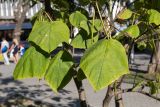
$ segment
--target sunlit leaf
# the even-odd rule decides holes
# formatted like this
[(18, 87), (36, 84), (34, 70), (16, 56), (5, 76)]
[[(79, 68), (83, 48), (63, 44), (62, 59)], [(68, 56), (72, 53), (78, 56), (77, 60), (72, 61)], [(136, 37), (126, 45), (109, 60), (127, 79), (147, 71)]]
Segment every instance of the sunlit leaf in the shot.
[(87, 21), (83, 20), (82, 22), (81, 20), (80, 27), (82, 28), (86, 31), (89, 36), (90, 32), (89, 23)]
[(85, 32), (82, 30), (81, 30), (72, 41), (71, 44), (74, 48), (82, 48), (83, 49), (91, 47), (92, 45), (98, 41), (98, 35), (95, 35), (93, 38), (93, 42), (91, 38), (92, 37), (87, 36), (86, 32)]
[[(68, 78), (69, 80), (73, 77), (72, 76), (68, 76), (70, 68), (72, 67), (73, 63), (72, 57), (68, 52), (64, 51), (60, 51), (59, 53), (52, 58), (50, 64), (48, 68), (48, 70), (45, 76), (45, 79), (51, 88), (52, 88), (56, 93), (59, 88), (59, 87), (63, 87), (65, 86), (61, 86), (65, 77), (67, 76), (67, 80)], [(68, 84), (66, 83), (64, 84), (62, 85), (64, 85)]]
[(123, 31), (122, 32), (122, 33), (126, 33), (130, 35), (128, 36), (131, 36), (133, 38), (134, 38), (138, 37), (140, 33), (139, 28), (137, 25), (134, 25), (130, 26), (126, 29)]
[(24, 55), (19, 61), (15, 68), (13, 75), (15, 79), (21, 79), (35, 77), (39, 78), (43, 78), (44, 75), (48, 67), (50, 61), (48, 57), (46, 57), (41, 53), (36, 50), (35, 47), (30, 47), (25, 53)]
[(35, 43), (35, 44), (39, 46), (45, 51), (50, 53), (52, 51), (57, 48), (59, 44), (63, 42), (67, 42), (68, 44), (69, 40), (69, 38), (70, 32), (69, 34), (69, 29), (66, 24), (61, 21), (48, 22), (46, 21), (37, 21), (34, 25), (33, 29), (30, 34), (29, 37), (29, 41), (31, 41)]
[(157, 11), (153, 9), (149, 9), (151, 10), (148, 10), (149, 18), (149, 23), (153, 23), (157, 25), (159, 25), (160, 23), (159, 16), (160, 18), (160, 13)]
[(77, 12), (72, 13), (69, 18), (70, 22), (73, 26), (78, 27), (80, 26), (81, 21), (87, 21), (87, 20), (86, 16), (79, 12), (80, 11), (75, 11)]
[(129, 73), (128, 66), (128, 62), (124, 47), (122, 46), (120, 42), (119, 42), (115, 40), (112, 39), (108, 40), (101, 40), (99, 41), (86, 51), (80, 62), (80, 67), (83, 71), (87, 78), (91, 84), (93, 86), (94, 90), (98, 90), (102, 89), (106, 87), (113, 82), (123, 75)]
[(132, 15), (132, 11), (128, 9), (126, 9), (122, 10), (118, 15), (118, 18), (121, 19), (129, 19)]

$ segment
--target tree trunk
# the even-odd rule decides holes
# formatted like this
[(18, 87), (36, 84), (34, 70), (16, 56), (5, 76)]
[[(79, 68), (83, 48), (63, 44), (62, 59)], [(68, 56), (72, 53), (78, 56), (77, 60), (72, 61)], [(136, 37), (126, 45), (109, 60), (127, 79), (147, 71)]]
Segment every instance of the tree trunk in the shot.
[[(115, 97), (115, 107), (124, 107), (122, 96), (122, 94), (117, 94)], [(121, 89), (116, 90), (119, 91)]]
[(108, 89), (106, 95), (103, 101), (103, 107), (109, 107), (109, 104), (114, 94), (111, 84), (110, 86), (109, 84)]
[(150, 62), (148, 69), (148, 71), (149, 73), (153, 73), (157, 72), (158, 73), (159, 72), (160, 74), (160, 41), (158, 40), (156, 41), (155, 42), (155, 48), (152, 54)]
[[(120, 94), (116, 94), (115, 97), (115, 106), (118, 107), (124, 107), (122, 95), (122, 93)], [(122, 76), (122, 78), (117, 81), (119, 82), (116, 82), (116, 87), (115, 85), (116, 89), (115, 92), (116, 90), (115, 94), (116, 93), (121, 91), (121, 86), (123, 78)]]
[(26, 17), (26, 14), (29, 9), (30, 5), (29, 7), (29, 1), (28, 0), (24, 2), (23, 0), (19, 0), (18, 4), (17, 5), (14, 10), (14, 14), (15, 18), (16, 26), (14, 30), (14, 39), (15, 37), (18, 41), (19, 43), (20, 39), (20, 35), (22, 34), (22, 29), (21, 31), (22, 25)]
[(154, 73), (155, 73), (156, 69), (156, 56), (154, 51), (151, 56), (150, 65), (149, 63), (148, 69), (148, 73), (151, 73), (149, 74)]
[(127, 50), (128, 54), (128, 60), (129, 64), (133, 64), (134, 62), (134, 41), (131, 41), (127, 44), (129, 45), (129, 49)]
[(78, 92), (79, 96), (80, 104), (81, 107), (88, 107), (87, 104), (85, 91), (83, 87), (82, 81), (78, 81), (78, 80), (75, 76), (74, 81), (75, 82)]

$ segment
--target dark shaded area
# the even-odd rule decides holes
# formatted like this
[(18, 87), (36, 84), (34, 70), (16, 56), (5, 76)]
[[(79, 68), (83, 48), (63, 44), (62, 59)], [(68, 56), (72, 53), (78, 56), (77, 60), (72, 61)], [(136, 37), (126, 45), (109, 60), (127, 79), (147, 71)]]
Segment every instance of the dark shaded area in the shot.
[(142, 70), (138, 69), (130, 68), (129, 70), (134, 72), (141, 73), (149, 73), (145, 70), (144, 70), (140, 69)]
[[(23, 84), (22, 82), (14, 80), (12, 77), (4, 78), (3, 79), (1, 75), (0, 80), (0, 85), (3, 87), (4, 85), (8, 85), (9, 87), (0, 88), (0, 93), (4, 93), (2, 94), (4, 95), (0, 94), (0, 107), (15, 107), (13, 106), (20, 107), (80, 107), (78, 99), (74, 99), (70, 97), (62, 98), (61, 95), (64, 96), (68, 94), (72, 94), (71, 91), (66, 90), (64, 89), (60, 90), (58, 95), (54, 95), (54, 93), (52, 93), (52, 91), (48, 86), (43, 84), (44, 85), (28, 85), (28, 86)], [(51, 101), (56, 103), (49, 103), (46, 99), (53, 100)], [(65, 101), (67, 103), (61, 103)], [(52, 94), (47, 94), (50, 92)], [(10, 85), (7, 84), (11, 84), (13, 85)], [(58, 96), (59, 95), (61, 96)]]
[(5, 63), (1, 61), (0, 60), (0, 65), (3, 65)]
[(12, 83), (16, 85), (20, 85), (22, 82), (14, 80), (13, 77), (10, 77), (6, 78), (0, 79), (0, 84), (3, 85), (9, 85), (7, 84)]
[(148, 71), (143, 69), (139, 69), (139, 67), (144, 66), (143, 64), (139, 64), (133, 63), (134, 64), (130, 64), (129, 70), (133, 72), (140, 73), (148, 73)]

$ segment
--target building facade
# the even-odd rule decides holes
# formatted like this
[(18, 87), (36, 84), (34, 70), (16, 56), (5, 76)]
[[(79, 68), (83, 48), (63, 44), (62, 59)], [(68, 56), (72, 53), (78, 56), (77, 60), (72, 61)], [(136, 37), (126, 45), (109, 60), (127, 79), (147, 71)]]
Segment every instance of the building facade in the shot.
[[(19, 1), (20, 0), (0, 0), (0, 41), (1, 39), (1, 38), (5, 36), (9, 41), (13, 38), (12, 37), (13, 31), (16, 25), (15, 26), (14, 17), (15, 19), (14, 12), (15, 6), (17, 6)], [(36, 2), (32, 2), (32, 0), (30, 0), (29, 4), (34, 6), (30, 8), (26, 14), (26, 19), (22, 26), (23, 32), (24, 30), (23, 36), (21, 36), (21, 39), (24, 40), (27, 38), (32, 27), (31, 22), (30, 24), (30, 20), (34, 15), (36, 13), (43, 7), (43, 4), (39, 2), (35, 3), (37, 4), (33, 4), (35, 5), (32, 4)]]

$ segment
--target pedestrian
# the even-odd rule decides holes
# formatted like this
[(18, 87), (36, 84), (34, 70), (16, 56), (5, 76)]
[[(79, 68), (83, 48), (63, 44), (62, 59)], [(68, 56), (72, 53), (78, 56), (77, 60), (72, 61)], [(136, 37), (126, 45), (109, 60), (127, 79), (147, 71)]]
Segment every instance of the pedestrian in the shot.
[(9, 54), (9, 57), (11, 61), (14, 61), (14, 56), (13, 55), (14, 49), (12, 49)]
[(15, 37), (12, 42), (11, 48), (9, 50), (10, 53), (12, 49), (13, 51), (14, 49), (13, 54), (13, 59), (15, 64), (17, 64), (19, 59), (18, 50), (19, 52), (19, 45), (17, 44), (19, 44), (17, 39)]
[(25, 48), (24, 48), (23, 44), (20, 44), (19, 49), (20, 47), (20, 52), (21, 58), (23, 56), (25, 52)]
[(4, 59), (4, 63), (5, 65), (9, 65), (10, 64), (9, 59), (7, 54), (9, 49), (9, 44), (5, 38), (5, 37), (2, 38), (1, 47), (1, 52)]

